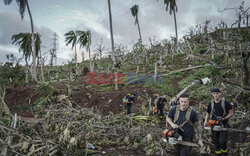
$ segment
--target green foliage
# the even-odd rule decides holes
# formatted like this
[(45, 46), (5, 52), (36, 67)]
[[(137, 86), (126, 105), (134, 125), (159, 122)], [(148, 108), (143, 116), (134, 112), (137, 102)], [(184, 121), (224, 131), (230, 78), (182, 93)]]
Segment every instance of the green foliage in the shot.
[(153, 83), (146, 83), (144, 86), (152, 89), (161, 94), (167, 93), (169, 95), (173, 95), (174, 93), (174, 87), (170, 78), (164, 77), (162, 77), (162, 82), (157, 83), (159, 84)]
[(210, 83), (206, 85), (195, 85), (188, 90), (188, 94), (190, 95), (190, 98), (197, 99), (195, 100), (201, 101), (205, 103), (208, 103), (211, 99), (211, 88), (213, 87), (212, 84), (213, 83)]
[(194, 49), (193, 52), (196, 53), (200, 54), (200, 51), (206, 49), (207, 49), (207, 45), (203, 43), (198, 44)]
[(179, 53), (175, 53), (174, 55), (174, 59), (177, 60), (181, 58), (184, 54)]
[(184, 73), (182, 72), (177, 72), (175, 73), (168, 76), (168, 77), (172, 79), (173, 80), (178, 79), (184, 76)]
[(9, 120), (4, 118), (0, 118), (0, 123), (2, 123), (6, 125), (10, 125), (12, 122), (12, 120)]
[(18, 65), (14, 67), (8, 66), (9, 65), (5, 65), (0, 67), (0, 84), (2, 84), (6, 85), (10, 84), (11, 81), (14, 81), (12, 82), (18, 85), (21, 85), (25, 83), (25, 76), (24, 71), (22, 67)]
[(110, 91), (115, 89), (114, 86), (115, 85), (102, 85), (101, 87), (100, 85), (99, 91), (103, 92)]
[(250, 37), (249, 32), (247, 29), (240, 29), (239, 32), (240, 30), (240, 34), (242, 37), (241, 41), (243, 42), (248, 41), (250, 41)]
[(53, 87), (51, 82), (46, 82), (42, 83), (41, 85), (38, 85), (40, 86), (35, 89), (38, 90), (48, 92), (48, 96), (52, 99), (53, 96), (56, 91), (57, 90)]
[(213, 80), (215, 80), (222, 75), (221, 70), (218, 69), (213, 66), (208, 66), (206, 67), (195, 70), (197, 71), (195, 72), (189, 76), (178, 83), (180, 89), (184, 89), (185, 87), (193, 82), (195, 78), (199, 78), (201, 79), (207, 77), (208, 77)]
[[(14, 110), (19, 111), (26, 112), (30, 112), (34, 113), (44, 108), (44, 107), (48, 102), (49, 99), (47, 95), (46, 97), (41, 97), (36, 101), (34, 103), (28, 104), (27, 103), (22, 105), (20, 105), (14, 108)], [(38, 115), (36, 114), (32, 114), (36, 117)]]

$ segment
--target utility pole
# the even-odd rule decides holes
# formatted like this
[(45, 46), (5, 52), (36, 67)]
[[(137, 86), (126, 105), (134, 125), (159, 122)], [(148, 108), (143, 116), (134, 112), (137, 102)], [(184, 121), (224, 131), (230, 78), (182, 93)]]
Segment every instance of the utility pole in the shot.
[(116, 66), (116, 56), (114, 48), (114, 42), (113, 35), (112, 20), (111, 7), (110, 0), (108, 0), (109, 15), (110, 27), (111, 42), (113, 57), (113, 68), (115, 72), (114, 71), (115, 77), (115, 90), (118, 90), (117, 77), (117, 73), (116, 68), (115, 64)]
[(50, 64), (51, 64), (52, 67), (53, 65), (53, 61), (55, 64), (54, 65), (58, 64), (57, 63), (57, 58), (56, 54), (58, 49), (57, 50), (58, 44), (57, 43), (58, 39), (58, 35), (55, 33), (54, 32), (52, 41), (53, 43), (52, 42), (53, 47), (54, 48), (50, 49), (51, 60)]

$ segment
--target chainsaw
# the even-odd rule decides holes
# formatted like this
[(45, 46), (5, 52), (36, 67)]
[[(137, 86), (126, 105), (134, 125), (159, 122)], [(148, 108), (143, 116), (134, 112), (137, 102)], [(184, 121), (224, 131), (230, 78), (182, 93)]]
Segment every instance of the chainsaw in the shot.
[(172, 129), (165, 129), (163, 133), (163, 141), (165, 142), (173, 145), (178, 144), (189, 146), (195, 147), (199, 147), (199, 145), (195, 143), (184, 141), (182, 140), (182, 136), (176, 131), (179, 129), (175, 129), (171, 128)]
[(207, 130), (220, 131), (224, 131), (239, 132), (245, 132), (249, 133), (250, 131), (248, 130), (242, 130), (230, 128), (225, 128), (221, 126), (220, 121), (216, 120), (209, 120), (208, 125), (208, 126), (204, 128)]

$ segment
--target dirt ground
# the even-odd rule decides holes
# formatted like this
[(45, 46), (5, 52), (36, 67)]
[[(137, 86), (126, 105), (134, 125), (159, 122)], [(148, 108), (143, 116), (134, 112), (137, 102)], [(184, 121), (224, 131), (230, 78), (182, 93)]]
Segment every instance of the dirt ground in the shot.
[[(71, 99), (73, 106), (78, 106), (86, 108), (92, 108), (97, 111), (104, 115), (106, 115), (111, 112), (115, 114), (121, 113), (125, 111), (124, 105), (122, 102), (122, 98), (128, 93), (136, 93), (136, 102), (132, 107), (132, 111), (135, 112), (138, 107), (140, 107), (139, 103), (139, 99), (143, 99), (146, 95), (149, 97), (153, 97), (153, 92), (149, 89), (139, 86), (127, 86), (125, 87), (120, 87), (118, 91), (105, 91), (107, 92), (94, 91), (85, 87), (78, 89), (74, 89)], [(46, 94), (46, 93), (36, 90), (37, 86), (35, 85), (29, 85), (27, 86), (9, 86), (6, 90), (5, 103), (9, 106), (10, 110), (13, 114), (16, 113), (21, 116), (26, 117), (33, 117), (32, 113), (26, 109), (30, 105)], [(55, 85), (54, 87), (61, 90), (66, 89), (66, 87), (58, 85)]]
[(6, 94), (4, 100), (5, 102), (8, 106), (10, 110), (13, 114), (16, 113), (21, 116), (27, 117), (31, 117), (33, 116), (31, 112), (29, 110), (25, 110), (25, 107), (27, 107), (39, 99), (43, 94), (42, 92), (38, 91), (36, 91), (37, 86), (36, 85), (20, 86), (16, 86), (12, 85), (7, 87), (6, 88)]
[[(155, 93), (151, 90), (142, 86), (136, 85), (126, 86), (120, 87), (118, 91), (107, 91), (103, 92), (99, 91), (95, 91), (86, 87), (79, 87), (79, 89), (73, 89), (73, 94), (71, 98), (74, 107), (77, 105), (86, 108), (92, 108), (97, 111), (104, 115), (106, 115), (111, 112), (115, 114), (121, 113), (125, 112), (124, 104), (122, 102), (122, 98), (128, 93), (136, 93), (136, 99), (135, 103), (132, 107), (132, 112), (136, 113), (141, 107), (141, 99), (145, 99), (150, 97), (153, 98)], [(8, 86), (6, 89), (6, 95), (4, 100), (9, 107), (12, 113), (16, 113), (21, 116), (26, 120), (32, 120), (33, 115), (30, 111), (25, 109), (26, 108), (41, 97), (47, 94), (46, 93), (36, 90), (37, 86), (35, 85), (29, 85), (27, 86)], [(146, 155), (141, 149), (137, 150), (129, 149), (129, 150), (117, 148), (113, 150), (107, 150), (105, 155), (120, 155), (118, 154), (127, 155)], [(240, 134), (230, 133), (229, 138), (229, 145), (230, 149), (235, 148), (235, 143), (238, 142), (248, 142), (249, 138), (246, 139), (247, 134)], [(59, 89), (64, 93), (67, 87), (59, 84), (53, 86), (58, 89)], [(190, 104), (194, 105), (198, 104), (196, 100), (191, 99)], [(230, 140), (238, 140), (236, 141), (232, 141)], [(239, 128), (238, 127), (233, 128)]]

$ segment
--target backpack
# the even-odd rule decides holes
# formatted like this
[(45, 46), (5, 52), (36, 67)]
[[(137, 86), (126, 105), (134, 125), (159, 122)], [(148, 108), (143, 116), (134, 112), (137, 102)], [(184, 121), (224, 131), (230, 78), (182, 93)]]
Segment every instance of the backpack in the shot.
[[(227, 116), (226, 115), (225, 104), (225, 100), (223, 97), (221, 101), (221, 105), (223, 112), (222, 118), (223, 117)], [(212, 118), (212, 116), (214, 113), (213, 114), (215, 101), (213, 99), (211, 102), (211, 107), (210, 118)]]
[(124, 102), (122, 103), (126, 103), (126, 99), (128, 95), (129, 96), (132, 94), (128, 93), (127, 95), (123, 97), (122, 101)]
[[(187, 110), (185, 118), (186, 120), (180, 125), (178, 126), (182, 128), (186, 123), (189, 123), (193, 128), (193, 123), (194, 122), (190, 121), (191, 113), (193, 109), (193, 108), (189, 106), (189, 108)], [(176, 105), (176, 110), (174, 118), (174, 123), (176, 123), (179, 118), (180, 113), (181, 109), (180, 111), (180, 105), (178, 105), (177, 107)]]

